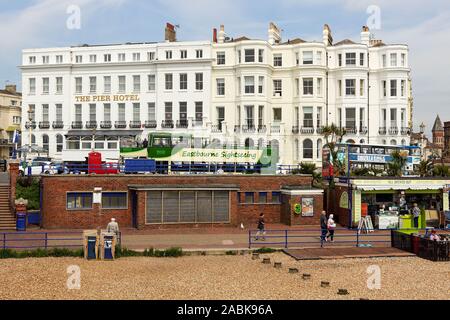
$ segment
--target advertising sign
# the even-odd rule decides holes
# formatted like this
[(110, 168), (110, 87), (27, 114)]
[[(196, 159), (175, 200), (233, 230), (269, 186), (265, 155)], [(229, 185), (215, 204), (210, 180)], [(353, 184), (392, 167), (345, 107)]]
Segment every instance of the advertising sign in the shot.
[(314, 198), (302, 198), (302, 216), (305, 217), (310, 217), (314, 216)]

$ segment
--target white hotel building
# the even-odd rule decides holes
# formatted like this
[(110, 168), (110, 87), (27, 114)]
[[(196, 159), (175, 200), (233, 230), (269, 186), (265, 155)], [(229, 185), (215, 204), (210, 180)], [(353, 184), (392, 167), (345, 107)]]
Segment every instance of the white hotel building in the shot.
[(323, 140), (321, 129), (324, 125), (334, 123), (347, 129), (346, 140), (358, 143), (383, 144), (409, 144), (409, 132), (412, 116), (412, 103), (407, 45), (387, 45), (378, 40), (372, 40), (368, 28), (363, 28), (359, 44), (348, 40), (334, 43), (328, 25), (324, 26), (322, 42), (308, 42), (298, 38), (282, 42), (279, 29), (270, 23), (267, 40), (252, 40), (245, 37), (234, 39), (227, 37), (223, 26), (214, 34), (213, 41), (195, 42), (177, 42), (171, 24), (166, 29), (166, 42), (148, 43), (24, 50), (22, 66), (23, 84), (23, 119), (32, 119), (24, 122), (22, 144), (36, 144), (48, 149), (51, 157), (72, 161), (82, 161), (93, 148), (103, 153), (104, 158), (118, 159), (120, 137), (138, 137), (143, 140), (149, 132), (188, 132), (207, 141), (252, 146), (278, 145), (280, 149), (280, 164), (294, 164), (304, 161), (313, 161), (320, 165)]

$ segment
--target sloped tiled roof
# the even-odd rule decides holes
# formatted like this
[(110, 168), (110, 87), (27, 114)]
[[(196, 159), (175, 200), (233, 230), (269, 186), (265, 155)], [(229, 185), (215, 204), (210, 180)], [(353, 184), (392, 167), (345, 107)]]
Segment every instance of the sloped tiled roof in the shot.
[(347, 45), (356, 44), (355, 42), (349, 39), (345, 39), (341, 41), (336, 43), (335, 45), (334, 43), (334, 46)]
[(444, 129), (441, 121), (439, 116), (439, 114), (436, 118), (434, 125), (432, 129), (432, 132), (440, 131), (444, 131)]
[(297, 44), (306, 43), (306, 41), (300, 38), (296, 38), (291, 40), (290, 39), (286, 42), (285, 42), (280, 45), (284, 45)]

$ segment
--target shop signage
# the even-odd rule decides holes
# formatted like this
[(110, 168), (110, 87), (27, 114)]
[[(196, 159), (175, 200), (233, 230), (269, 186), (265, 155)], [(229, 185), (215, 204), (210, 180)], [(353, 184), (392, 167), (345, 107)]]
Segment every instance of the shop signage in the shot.
[(348, 194), (347, 192), (343, 192), (341, 195), (339, 205), (339, 207), (345, 209), (349, 209), (348, 198)]
[(294, 205), (294, 212), (296, 215), (300, 215), (302, 212), (302, 207), (301, 205), (297, 203), (297, 204)]
[(75, 101), (78, 102), (128, 102), (132, 101), (136, 102), (141, 100), (140, 99), (139, 95), (129, 94), (124, 94), (122, 95), (102, 95), (80, 96), (75, 96)]
[(353, 184), (360, 186), (372, 185), (381, 186), (406, 186), (404, 187), (413, 186), (422, 186), (426, 185), (435, 186), (440, 186), (444, 187), (448, 181), (438, 180), (426, 180), (422, 179), (412, 180), (407, 179), (385, 180), (381, 180), (376, 179), (372, 180), (354, 180)]
[(362, 215), (361, 208), (361, 191), (357, 190), (356, 189), (353, 193), (353, 222), (358, 223), (361, 219), (361, 213)]
[(302, 198), (302, 216), (305, 217), (310, 217), (314, 216), (314, 198)]

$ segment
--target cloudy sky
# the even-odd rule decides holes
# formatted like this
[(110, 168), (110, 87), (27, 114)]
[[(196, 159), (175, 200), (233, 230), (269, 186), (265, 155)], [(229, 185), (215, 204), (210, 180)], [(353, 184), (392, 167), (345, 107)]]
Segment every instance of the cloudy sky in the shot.
[[(349, 38), (358, 41), (361, 26), (366, 24), (370, 15), (366, 12), (369, 6), (375, 5), (380, 8), (381, 28), (375, 31), (375, 37), (391, 43), (404, 43), (409, 44), (415, 104), (414, 119), (417, 127), (424, 120), (429, 130), (437, 113), (445, 120), (450, 120), (450, 1), (446, 0), (337, 0), (197, 0), (22, 0), (18, 1), (0, 0), (0, 33), (2, 37), (0, 48), (0, 87), (8, 82), (20, 84), (20, 73), (21, 49), (30, 48), (84, 44), (113, 43), (163, 40), (165, 21), (180, 25), (178, 40), (205, 40), (211, 38), (212, 28), (225, 23), (227, 33), (232, 37), (245, 36), (266, 39), (268, 22), (275, 21), (283, 30), (283, 39), (300, 37), (306, 40), (321, 40), (323, 23), (330, 24), (335, 41)], [(79, 6), (81, 14), (81, 29), (67, 29), (68, 8), (74, 5)]]

